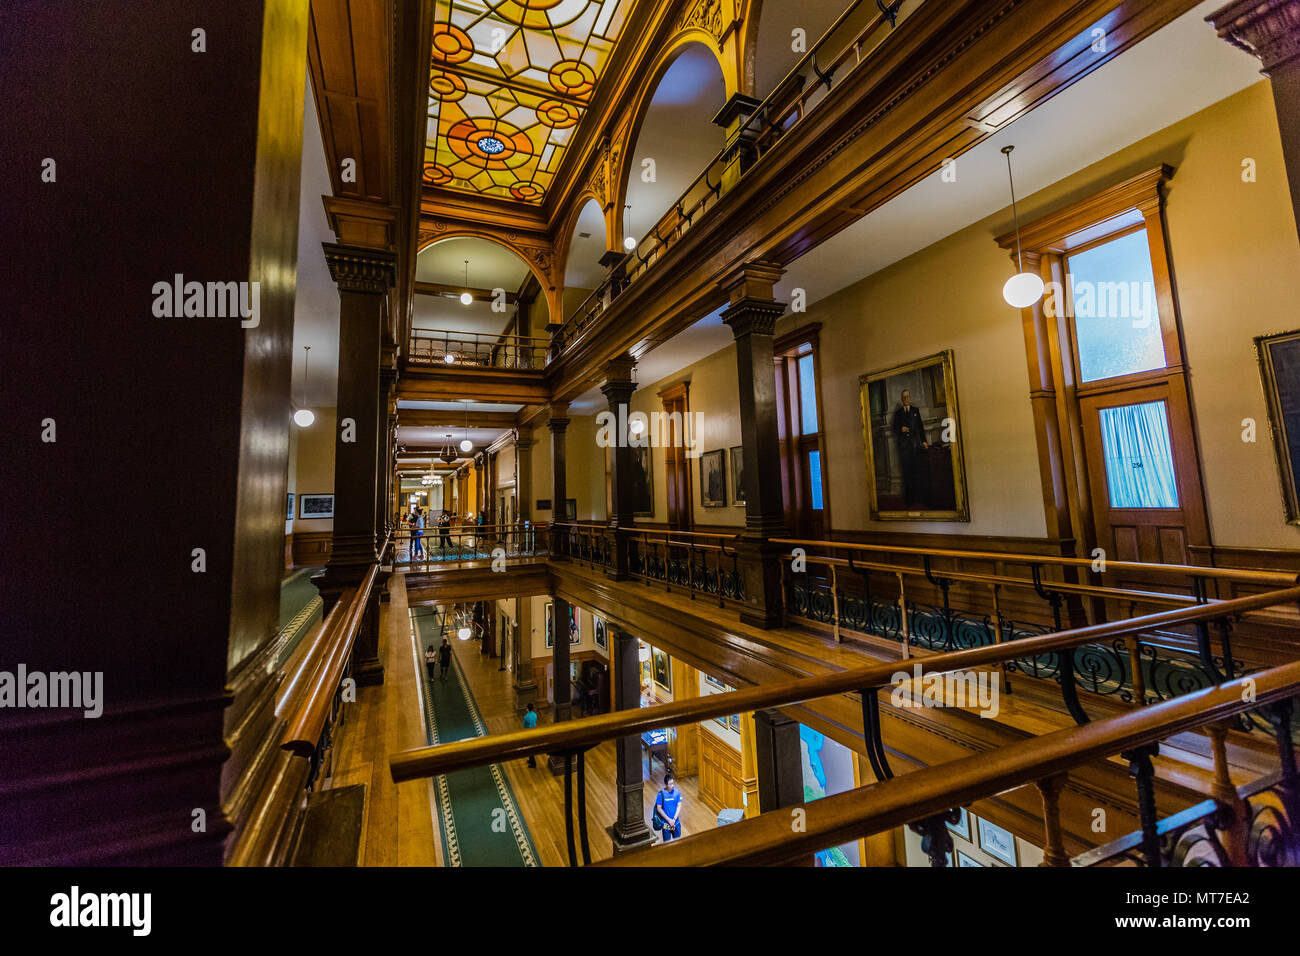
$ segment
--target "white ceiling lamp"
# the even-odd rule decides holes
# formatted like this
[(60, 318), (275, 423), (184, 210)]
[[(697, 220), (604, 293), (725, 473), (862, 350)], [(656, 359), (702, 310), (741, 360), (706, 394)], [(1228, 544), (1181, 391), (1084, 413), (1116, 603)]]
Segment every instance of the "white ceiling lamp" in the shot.
[(1024, 270), (1020, 239), (1017, 207), (1011, 165), (1011, 154), (1015, 147), (1010, 144), (1001, 150), (1007, 158), (1008, 171), (1016, 230), (1017, 256), (1019, 272), (1006, 282), (1003, 292), (1004, 298), (1012, 307), (1020, 309), (1028, 308), (1040, 300), (1044, 291), (1044, 283), (1038, 274)]
[(459, 443), (459, 447), (462, 452), (469, 453), (473, 448), (473, 444), (468, 437), (468, 423), (467, 402), (464, 403), (465, 411), (465, 438)]
[[(465, 262), (465, 289), (460, 296), (460, 301), (463, 305), (468, 306), (472, 304), (475, 299), (469, 290), (468, 285), (468, 258)], [(453, 360), (448, 355), (448, 362)]]
[(463, 626), (459, 628), (457, 635), (460, 640), (468, 640), (471, 635), (471, 628)]
[[(315, 420), (314, 412), (310, 408), (302, 407), (294, 411), (293, 420), (297, 426), (304, 428), (311, 426)], [(303, 390), (304, 398), (304, 406), (307, 389), (307, 384), (308, 366), (310, 346), (304, 346), (305, 351), (304, 360), (304, 386)]]
[[(627, 220), (631, 217), (625, 213), (625, 232), (627, 232), (623, 241), (624, 248), (629, 251), (634, 250), (637, 246), (637, 241), (631, 234), (627, 227), (628, 225)], [(625, 206), (625, 211), (630, 212), (630, 204)]]

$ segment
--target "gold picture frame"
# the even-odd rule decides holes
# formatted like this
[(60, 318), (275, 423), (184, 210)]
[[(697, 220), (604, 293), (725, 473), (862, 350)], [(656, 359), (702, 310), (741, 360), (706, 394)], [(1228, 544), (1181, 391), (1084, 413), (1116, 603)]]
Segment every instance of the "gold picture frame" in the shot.
[(1300, 329), (1288, 332), (1259, 336), (1254, 339), (1266, 404), (1270, 431), (1278, 466), (1287, 524), (1300, 525)]
[[(961, 427), (953, 350), (945, 350), (908, 363), (860, 376), (859, 382), (869, 507), (871, 520), (970, 522)], [(908, 392), (909, 406), (902, 406), (902, 393)]]

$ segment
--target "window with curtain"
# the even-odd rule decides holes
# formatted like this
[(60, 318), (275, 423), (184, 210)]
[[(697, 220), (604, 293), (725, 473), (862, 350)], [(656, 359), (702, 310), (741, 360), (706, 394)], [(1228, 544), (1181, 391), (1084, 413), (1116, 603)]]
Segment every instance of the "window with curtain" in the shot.
[(1100, 420), (1107, 482), (1111, 508), (1177, 508), (1179, 503), (1165, 402), (1155, 401), (1145, 403), (1100, 409)]

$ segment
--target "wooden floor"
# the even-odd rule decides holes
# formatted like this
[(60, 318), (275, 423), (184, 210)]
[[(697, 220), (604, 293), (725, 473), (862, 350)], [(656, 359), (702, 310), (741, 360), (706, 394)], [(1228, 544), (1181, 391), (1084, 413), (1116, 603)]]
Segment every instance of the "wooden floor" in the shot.
[[(563, 775), (554, 775), (547, 769), (545, 758), (539, 758), (537, 768), (529, 768), (525, 759), (502, 764), (543, 866), (568, 866), (564, 812)], [(521, 718), (516, 714), (510, 671), (499, 670), (500, 660), (481, 656), (478, 642), (454, 642), (454, 649), (490, 734), (518, 730)], [(609, 858), (613, 855), (611, 839), (606, 829), (616, 820), (615, 749), (611, 741), (589, 751), (586, 758), (588, 829), (592, 861)], [(696, 776), (677, 781), (685, 799), (682, 814), (683, 836), (716, 827), (716, 815), (698, 797)], [(656, 762), (652, 773), (647, 772), (643, 759), (644, 805), (648, 823), (655, 798), (662, 785), (663, 767)], [(551, 721), (550, 707), (539, 705), (541, 725)]]
[(358, 864), (368, 866), (433, 866), (439, 864), (428, 780), (395, 785), (388, 771), (389, 754), (426, 744), (416, 666), (410, 631), (404, 575), (391, 576), (391, 601), (381, 605), (379, 656), (385, 666), (384, 684), (360, 688), (347, 720), (336, 736), (332, 775), (329, 785), (337, 788), (359, 783), (366, 786), (366, 811)]

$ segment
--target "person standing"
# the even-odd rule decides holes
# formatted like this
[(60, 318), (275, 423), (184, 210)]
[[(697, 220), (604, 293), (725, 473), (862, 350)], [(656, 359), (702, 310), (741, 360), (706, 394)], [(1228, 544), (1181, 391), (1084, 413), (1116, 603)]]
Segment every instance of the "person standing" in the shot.
[(929, 507), (931, 498), (928, 450), (929, 446), (921, 413), (919, 409), (912, 405), (910, 391), (905, 389), (900, 396), (900, 407), (895, 411), (892, 421), (892, 430), (897, 439), (903, 473), (904, 508), (918, 503), (921, 507)]
[[(525, 730), (531, 730), (536, 728), (538, 721), (538, 716), (534, 704), (529, 703), (526, 711), (523, 716), (522, 725)], [(532, 768), (536, 768), (536, 762), (535, 755), (530, 755), (527, 761), (527, 765)]]
[(451, 666), (451, 660), (452, 650), (448, 639), (444, 637), (438, 651), (438, 658), (440, 670), (440, 679), (445, 681)]
[(665, 773), (664, 785), (655, 799), (654, 821), (662, 832), (665, 843), (681, 837), (682, 833), (680, 818), (683, 796), (681, 791), (676, 787), (674, 775), (670, 771)]
[(452, 517), (450, 512), (444, 509), (439, 518), (438, 523), (440, 538), (440, 545), (444, 555), (451, 544), (450, 528)]
[(412, 536), (412, 548), (411, 557), (413, 562), (418, 557), (424, 557), (424, 552), (422, 541), (424, 522), (424, 517), (421, 509), (417, 508), (415, 511)]
[(435, 676), (435, 667), (438, 657), (437, 650), (433, 645), (429, 645), (425, 653), (425, 660), (427, 673), (429, 680), (433, 680)]

